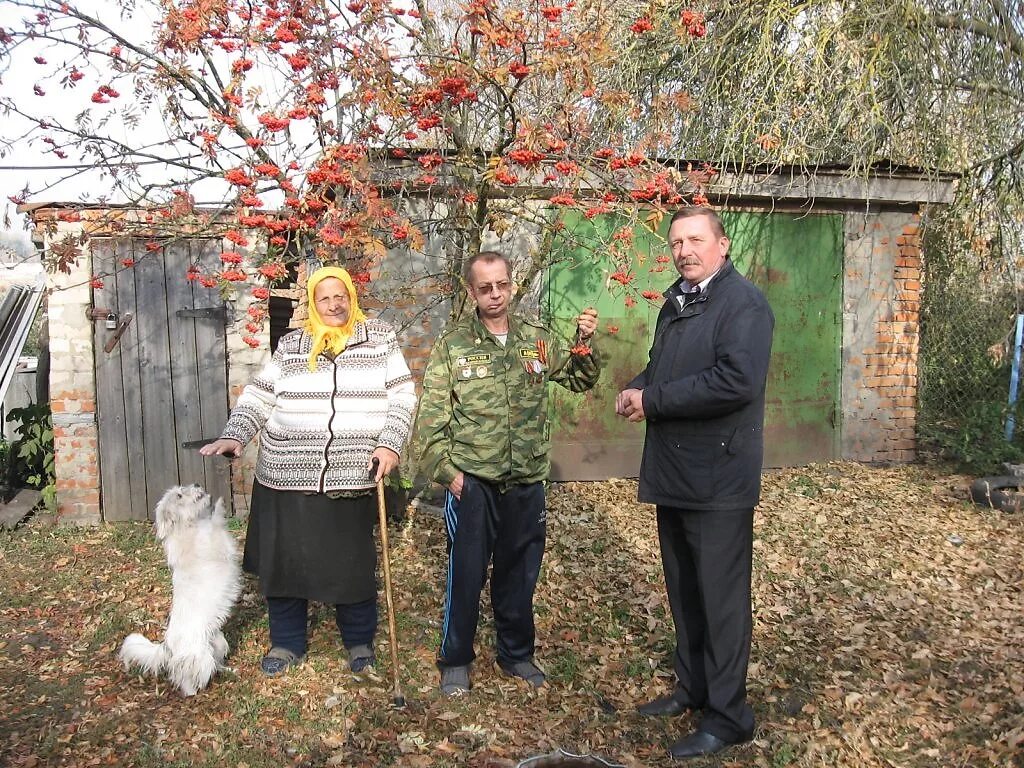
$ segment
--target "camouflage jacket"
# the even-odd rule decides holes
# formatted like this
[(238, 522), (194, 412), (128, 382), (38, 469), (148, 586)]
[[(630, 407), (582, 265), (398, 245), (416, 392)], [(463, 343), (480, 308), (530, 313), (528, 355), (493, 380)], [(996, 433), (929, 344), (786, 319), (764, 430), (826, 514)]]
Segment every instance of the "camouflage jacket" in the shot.
[(435, 344), (424, 375), (422, 395), (416, 425), (416, 444), (426, 476), (447, 487), (461, 470), (502, 487), (545, 480), (548, 474), (550, 438), (547, 416), (547, 381), (553, 381), (575, 393), (591, 389), (599, 377), (600, 363), (596, 350), (585, 356), (572, 355), (565, 340), (552, 341), (551, 333), (542, 325), (510, 316), (506, 346), (502, 346), (473, 311), (443, 333)]

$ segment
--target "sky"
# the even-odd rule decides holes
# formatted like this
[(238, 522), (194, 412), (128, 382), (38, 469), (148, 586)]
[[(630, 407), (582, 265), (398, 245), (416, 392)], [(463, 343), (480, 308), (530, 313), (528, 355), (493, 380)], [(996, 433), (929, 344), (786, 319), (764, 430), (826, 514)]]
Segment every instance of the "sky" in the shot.
[[(54, 49), (34, 43), (15, 45), (9, 58), (0, 60), (0, 98), (36, 107), (33, 86), (38, 84), (48, 93), (45, 103), (48, 113), (63, 121), (70, 121), (83, 107), (83, 99), (88, 100), (91, 92), (86, 88), (62, 92), (58, 82), (44, 76), (56, 69), (62, 75), (67, 70), (60, 66), (62, 55)], [(63, 161), (40, 151), (46, 145), (19, 143), (11, 147), (10, 140), (24, 134), (30, 125), (15, 114), (0, 115), (0, 207), (5, 215), (0, 220), (2, 224), (10, 217), (10, 228), (3, 229), (11, 235), (24, 235), (24, 217), (18, 215), (9, 197), (19, 195), (26, 185), (36, 188), (54, 182), (61, 174), (52, 167), (75, 162), (74, 155)], [(84, 178), (76, 178), (33, 199), (50, 200), (73, 200), (88, 196), (97, 183)], [(80, 4), (83, 10), (97, 15), (109, 24), (120, 25), (119, 3), (106, 0), (84, 0)], [(28, 15), (24, 9), (7, 6), (3, 24), (10, 29), (21, 28), (20, 19)], [(144, 18), (140, 16), (126, 20), (140, 29), (148, 28)], [(32, 58), (41, 54), (50, 62), (44, 68), (36, 64)]]
[[(99, 81), (80, 61), (76, 62), (87, 74), (80, 87), (65, 89), (60, 81), (68, 71), (70, 63), (67, 53), (55, 47), (34, 43), (15, 46), (9, 59), (0, 60), (0, 99), (9, 99), (34, 110), (44, 106), (47, 116), (69, 125), (78, 113), (93, 107), (90, 98)], [(42, 142), (9, 144), (10, 139), (24, 134), (30, 124), (15, 114), (0, 115), (0, 208), (6, 216), (0, 216), (0, 228), (12, 234), (24, 232), (24, 217), (17, 214), (8, 197), (20, 195), (27, 183), (33, 191), (56, 182), (82, 161), (74, 150), (69, 150), (67, 160), (58, 159)], [(130, 16), (122, 18), (123, 7), (133, 5), (112, 0), (79, 0), (76, 6), (118, 31), (126, 31), (126, 37), (144, 44), (153, 26), (152, 7), (145, 3), (138, 4)], [(31, 195), (29, 201), (77, 201), (93, 200), (109, 191), (109, 181), (100, 179), (96, 170), (89, 169), (52, 187)], [(159, 112), (145, 115), (138, 128), (128, 129), (115, 119), (108, 122), (106, 131), (136, 147), (157, 140), (164, 135)], [(25, 16), (24, 9), (3, 12), (4, 25), (11, 29), (20, 27), (15, 15)], [(32, 92), (37, 84), (47, 95), (41, 99)], [(48, 63), (43, 67), (32, 60), (41, 54)], [(129, 94), (115, 106), (131, 106)], [(166, 170), (153, 168), (159, 178), (166, 178)], [(1, 226), (9, 216), (11, 228)]]
[[(130, 79), (112, 81), (123, 95), (109, 105), (96, 106), (91, 103), (92, 92), (110, 75), (106, 65), (93, 72), (85, 62), (68, 59), (66, 51), (34, 42), (15, 47), (9, 60), (0, 60), (0, 100), (8, 99), (34, 112), (43, 106), (49, 112), (39, 117), (51, 117), (64, 124), (71, 124), (75, 116), (86, 110), (93, 110), (97, 121), (104, 115), (129, 107), (139, 107), (131, 98)], [(69, 167), (83, 163), (76, 150), (69, 150), (67, 160), (58, 159), (38, 138), (33, 145), (22, 143), (12, 147), (4, 141), (24, 133), (33, 125), (16, 115), (0, 115), (0, 206), (12, 220), (12, 230), (23, 229), (24, 217), (17, 215), (8, 197), (20, 195), (27, 183), (32, 190), (28, 202), (93, 202), (110, 192), (110, 180), (101, 178), (97, 170), (90, 169), (49, 188), (41, 189), (67, 174)], [(77, 0), (76, 6), (144, 48), (158, 17), (158, 5), (151, 0), (132, 3), (113, 0)], [(117, 117), (108, 121), (104, 129), (114, 137), (136, 148), (157, 143), (169, 135), (164, 126), (165, 117), (158, 107), (142, 114), (139, 125), (128, 130)], [(282, 83), (273, 70), (258, 67), (247, 76), (246, 88), (258, 87), (266, 102), (272, 102)], [(211, 180), (188, 188), (200, 204), (212, 204), (224, 200), (229, 185), (220, 180)], [(164, 183), (175, 180), (175, 170), (165, 165), (148, 165), (142, 170), (148, 180)], [(87, 74), (77, 87), (68, 89), (62, 81), (73, 62)], [(280, 198), (279, 194), (260, 192), (265, 205), (273, 207)], [(10, 29), (17, 29), (21, 25), (5, 12), (2, 23)], [(293, 127), (292, 139), (301, 146), (307, 139), (301, 135), (302, 127)], [(33, 60), (41, 54), (48, 62), (43, 67)], [(32, 91), (37, 85), (47, 94), (41, 98)], [(123, 7), (133, 8), (130, 16), (122, 18)], [(124, 201), (115, 195), (107, 198), (112, 202)], [(24, 15), (24, 10), (15, 8), (14, 13)]]

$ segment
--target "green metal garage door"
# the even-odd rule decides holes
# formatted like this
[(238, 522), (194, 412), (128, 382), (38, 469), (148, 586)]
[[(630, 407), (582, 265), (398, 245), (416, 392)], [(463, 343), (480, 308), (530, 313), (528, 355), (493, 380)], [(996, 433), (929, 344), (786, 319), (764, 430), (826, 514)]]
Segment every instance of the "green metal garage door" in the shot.
[[(838, 457), (839, 446), (842, 274), (842, 216), (726, 212), (722, 215), (732, 238), (731, 254), (736, 266), (764, 291), (777, 317), (767, 395), (765, 467), (794, 466)], [(565, 233), (555, 248), (556, 263), (547, 275), (547, 310), (553, 324), (567, 335), (572, 331), (572, 320), (584, 306), (596, 306), (600, 314), (600, 350), (606, 363), (598, 387), (582, 396), (552, 387), (552, 479), (596, 479), (637, 475), (643, 443), (643, 426), (630, 424), (614, 416), (614, 395), (645, 365), (661, 298), (651, 301), (640, 296), (644, 290), (661, 292), (678, 276), (667, 256), (665, 220), (656, 235), (642, 226), (634, 229), (632, 280), (626, 288), (612, 276), (619, 270), (600, 246), (624, 223), (611, 215), (590, 220), (571, 212), (564, 217)], [(637, 303), (627, 307), (627, 295)]]

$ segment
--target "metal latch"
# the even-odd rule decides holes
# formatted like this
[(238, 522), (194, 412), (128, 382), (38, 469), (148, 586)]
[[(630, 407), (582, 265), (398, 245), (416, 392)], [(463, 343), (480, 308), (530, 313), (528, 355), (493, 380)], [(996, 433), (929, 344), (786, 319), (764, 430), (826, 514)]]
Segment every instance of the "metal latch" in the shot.
[(226, 322), (227, 318), (227, 309), (224, 305), (219, 307), (211, 307), (188, 309), (181, 309), (176, 311), (176, 316), (183, 318), (219, 319)]
[(86, 314), (89, 319), (94, 321), (99, 320), (104, 320), (106, 330), (117, 330), (119, 318), (119, 313), (112, 309), (97, 307), (93, 307), (86, 310)]
[(104, 351), (108, 353), (112, 352), (114, 348), (118, 343), (121, 337), (133, 320), (133, 314), (130, 312), (125, 312), (115, 330), (113, 335), (109, 338), (104, 347)]
[(196, 440), (184, 441), (179, 444), (184, 449), (197, 449), (202, 447), (217, 440), (219, 438), (214, 437), (212, 438), (204, 438)]

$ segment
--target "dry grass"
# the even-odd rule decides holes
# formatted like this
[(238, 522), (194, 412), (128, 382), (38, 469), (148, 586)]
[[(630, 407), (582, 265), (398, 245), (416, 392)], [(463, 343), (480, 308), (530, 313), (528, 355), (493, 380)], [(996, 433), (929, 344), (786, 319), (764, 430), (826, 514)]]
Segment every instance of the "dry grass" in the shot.
[[(388, 664), (358, 678), (347, 672), (330, 611), (316, 607), (308, 661), (281, 679), (264, 680), (257, 667), (266, 645), (266, 619), (250, 582), (227, 630), (237, 674), (223, 676), (194, 699), (183, 699), (162, 684), (124, 673), (114, 655), (128, 631), (160, 632), (169, 603), (169, 576), (147, 526), (125, 524), (94, 529), (54, 529), (32, 524), (0, 538), (0, 691), (0, 764), (15, 766), (99, 765), (366, 766), (513, 766), (521, 759), (560, 747), (638, 766), (669, 765), (664, 748), (692, 724), (686, 719), (652, 722), (636, 716), (633, 706), (670, 686), (671, 627), (664, 598), (651, 509), (635, 503), (635, 482), (555, 486), (549, 493), (549, 544), (536, 604), (541, 659), (552, 683), (537, 693), (500, 675), (493, 664), (489, 607), (484, 607), (472, 695), (455, 701), (439, 698), (434, 664), (444, 562), (442, 521), (418, 512), (391, 535), (406, 710), (392, 708)], [(1024, 519), (974, 507), (964, 501), (966, 480), (914, 467), (883, 469), (836, 463), (769, 474), (755, 526), (755, 627), (749, 695), (759, 723), (756, 741), (695, 765), (782, 766), (1019, 766), (1024, 745)], [(381, 633), (377, 656), (387, 660), (386, 632)]]

